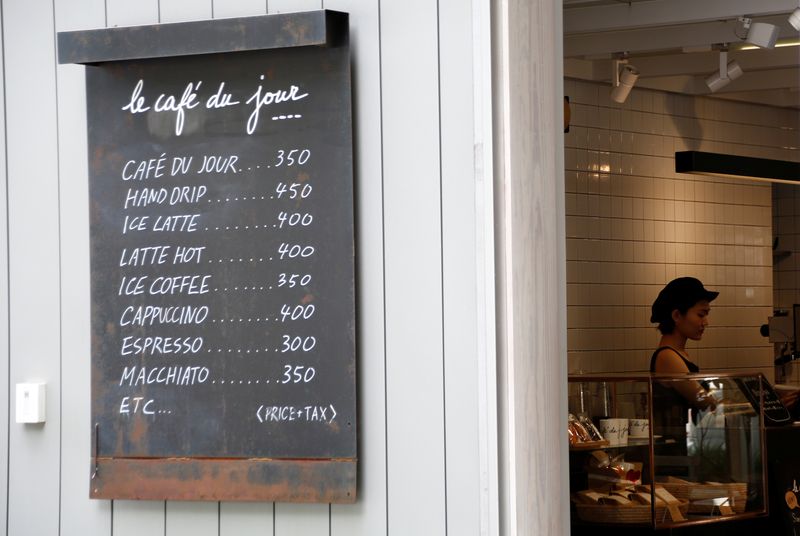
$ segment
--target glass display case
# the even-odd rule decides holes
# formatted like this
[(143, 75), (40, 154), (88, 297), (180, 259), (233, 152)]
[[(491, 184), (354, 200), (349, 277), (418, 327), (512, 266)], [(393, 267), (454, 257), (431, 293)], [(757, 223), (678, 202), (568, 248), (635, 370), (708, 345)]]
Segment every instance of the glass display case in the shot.
[(763, 457), (765, 439), (763, 413), (763, 376), (749, 374), (619, 375), (578, 375), (569, 377), (569, 419), (568, 424), (572, 526), (592, 526), (599, 524), (648, 526), (659, 529), (766, 515), (765, 467)]

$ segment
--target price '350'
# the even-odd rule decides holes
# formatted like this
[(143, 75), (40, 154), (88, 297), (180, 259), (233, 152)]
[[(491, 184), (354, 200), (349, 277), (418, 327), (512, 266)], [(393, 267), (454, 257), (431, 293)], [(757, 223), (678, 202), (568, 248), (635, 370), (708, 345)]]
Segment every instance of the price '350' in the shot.
[(315, 377), (316, 373), (315, 368), (310, 366), (307, 367), (302, 365), (290, 365), (286, 364), (284, 368), (283, 376), (280, 382), (284, 384), (291, 383), (308, 383)]
[(295, 165), (303, 165), (307, 163), (310, 157), (311, 153), (309, 149), (294, 149), (288, 150), (280, 149), (277, 153), (274, 165), (274, 167), (287, 166), (287, 167)]

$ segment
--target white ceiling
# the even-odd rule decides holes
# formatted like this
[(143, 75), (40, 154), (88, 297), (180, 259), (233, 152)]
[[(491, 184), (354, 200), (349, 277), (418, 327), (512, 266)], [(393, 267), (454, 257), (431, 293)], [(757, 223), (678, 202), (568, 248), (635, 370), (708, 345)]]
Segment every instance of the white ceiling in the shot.
[(703, 78), (719, 69), (719, 48), (726, 43), (729, 49), (728, 60), (736, 59), (745, 73), (713, 96), (787, 107), (800, 108), (800, 46), (795, 46), (771, 49), (741, 50), (746, 32), (738, 18), (745, 16), (756, 22), (767, 22), (780, 27), (779, 43), (799, 42), (800, 34), (787, 21), (789, 14), (800, 5), (799, 0), (564, 0), (564, 42), (565, 76), (611, 83), (612, 59), (625, 54), (640, 73), (638, 86), (690, 94), (710, 94)]

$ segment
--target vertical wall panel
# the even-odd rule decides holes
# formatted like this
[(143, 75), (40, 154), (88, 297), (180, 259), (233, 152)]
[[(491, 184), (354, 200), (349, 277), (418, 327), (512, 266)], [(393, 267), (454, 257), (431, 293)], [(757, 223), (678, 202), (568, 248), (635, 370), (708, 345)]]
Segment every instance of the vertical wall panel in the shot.
[[(113, 510), (113, 536), (163, 536), (165, 532), (165, 503), (161, 501), (114, 501)], [(154, 24), (159, 22), (159, 0), (138, 0), (134, 2), (123, 0), (106, 0), (107, 18), (108, 27)], [(87, 323), (86, 330), (90, 329)]]
[(112, 535), (117, 536), (165, 536), (165, 503), (161, 501), (136, 501), (118, 500), (113, 502), (112, 521)]
[[(321, 536), (329, 534), (330, 516), (330, 507), (326, 504), (294, 504), (276, 503), (275, 508), (275, 536)], [(269, 0), (269, 14), (322, 9), (322, 0)]]
[(107, 16), (107, 24), (109, 27), (120, 26), (129, 26), (149, 24), (155, 23), (159, 21), (159, 0), (137, 0), (133, 2), (126, 0), (106, 0)]
[[(189, 502), (167, 501), (166, 514), (166, 536), (205, 536), (217, 535), (219, 520), (219, 504), (215, 502)], [(211, 19), (211, 0), (205, 0), (200, 2), (191, 0), (159, 0), (160, 23), (180, 22), (188, 20)]]
[[(88, 501), (90, 467), (87, 462), (90, 457), (93, 431), (90, 420), (91, 372), (89, 322), (90, 312), (89, 224), (85, 76), (85, 67), (76, 65), (58, 65), (57, 70), (59, 190), (61, 251), (61, 343), (62, 381), (61, 414), (62, 418), (61, 483), (61, 534), (108, 535), (111, 529), (111, 501)], [(105, 7), (102, 0), (58, 0), (55, 4), (56, 31), (103, 27), (105, 22)]]
[(390, 534), (446, 534), (444, 448), (441, 227), (441, 193), (439, 147), (439, 110), (437, 12), (435, 3), (416, 0), (407, 2), (386, 2), (381, 4), (384, 189), (386, 327), (388, 527)]
[[(56, 144), (55, 52), (52, 4), (43, 2), (13, 2), (4, 4), (6, 106), (8, 131), (14, 134), (7, 139), (9, 213), (10, 347), (10, 384), (31, 381), (47, 382), (47, 423), (33, 425), (11, 424), (9, 438), (9, 479), (8, 532), (14, 535), (58, 534), (59, 519), (60, 371), (58, 189), (58, 174)], [(16, 411), (12, 396), (11, 415)]]
[(214, 18), (223, 18), (247, 16), (262, 15), (266, 13), (267, 0), (214, 0), (213, 9)]
[(478, 381), (478, 364), (477, 285), (478, 261), (476, 254), (476, 185), (473, 163), (474, 148), (472, 46), (472, 4), (461, 0), (439, 0), (440, 89), (442, 184), (442, 248), (444, 347), (447, 527), (448, 534), (468, 536), (480, 534), (480, 475)]
[(499, 508), (498, 419), (498, 363), (496, 297), (495, 213), (494, 208), (495, 190), (493, 165), (495, 158), (494, 148), (493, 111), (494, 98), (492, 75), (493, 69), (492, 52), (492, 2), (488, 0), (472, 0), (473, 38), (472, 48), (473, 52), (474, 144), (475, 216), (477, 271), (476, 283), (478, 288), (476, 304), (478, 371), (478, 430), (480, 483), (479, 487), (480, 505), (480, 535), (495, 536), (500, 534)]
[(113, 501), (112, 532), (113, 536), (165, 536), (165, 503), (161, 501), (126, 501), (119, 500)]
[[(220, 503), (220, 517), (219, 536), (273, 536), (273, 519), (274, 505), (270, 503)], [(213, 4), (213, 12), (214, 18), (220, 18), (262, 15), (266, 13), (267, 0), (215, 0)]]
[(358, 501), (355, 505), (332, 505), (331, 535), (336, 536), (386, 536), (386, 447), (384, 341), (382, 187), (381, 155), (380, 48), (378, 0), (326, 0), (326, 8), (350, 13), (350, 31), (353, 81), (354, 141), (357, 222), (356, 251), (358, 265), (356, 287), (357, 305), (359, 428), (359, 478)]
[(312, 536), (329, 535), (330, 521), (330, 506), (326, 504), (277, 503), (276, 502), (275, 517), (275, 536)]
[(219, 536), (219, 504), (212, 502), (193, 502), (167, 501), (166, 524), (165, 536)]
[(274, 508), (273, 503), (227, 503), (223, 502), (220, 506), (220, 525), (219, 536), (273, 536), (273, 518)]
[(269, 0), (268, 3), (269, 13), (284, 13), (301, 11), (316, 10), (324, 8), (322, 0)]
[(212, 15), (212, 8), (213, 0), (161, 0), (159, 4), (160, 8), (160, 20), (164, 23), (170, 23), (194, 20), (201, 20), (210, 19)]
[[(6, 129), (0, 129), (0, 198), (0, 431), (0, 486), (0, 536), (7, 536), (6, 528), (8, 496), (10, 491), (8, 476), (8, 440), (11, 423), (9, 417), (9, 365), (10, 361), (9, 350), (9, 291), (8, 264), (9, 260), (8, 239), (8, 217), (6, 159)], [(5, 21), (0, 9), (0, 28), (3, 28), (2, 47), (0, 55), (0, 67), (4, 73), (5, 43)], [(0, 124), (6, 124), (5, 106), (0, 106)], [(3, 82), (0, 86), (0, 99), (5, 103), (5, 86)]]

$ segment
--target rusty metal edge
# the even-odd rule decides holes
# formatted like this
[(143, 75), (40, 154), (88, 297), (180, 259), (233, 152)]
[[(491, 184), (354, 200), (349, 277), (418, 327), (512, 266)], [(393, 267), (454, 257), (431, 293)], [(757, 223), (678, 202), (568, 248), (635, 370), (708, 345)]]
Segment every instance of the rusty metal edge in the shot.
[(348, 13), (329, 10), (317, 10), (304, 12), (161, 24), (62, 32), (57, 35), (59, 64), (92, 64), (115, 61), (269, 49), (302, 46), (335, 46), (345, 40), (348, 30)]
[(198, 501), (248, 501), (349, 504), (356, 502), (356, 489), (357, 459), (319, 460), (225, 459), (198, 459), (184, 458), (176, 459), (97, 458), (97, 474), (90, 481), (90, 499), (171, 500)]

